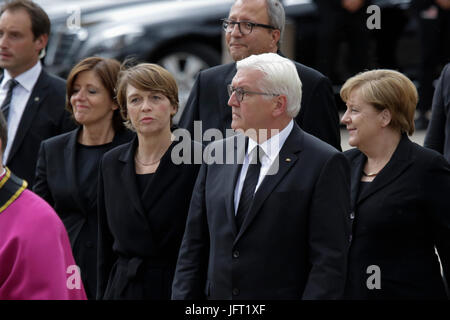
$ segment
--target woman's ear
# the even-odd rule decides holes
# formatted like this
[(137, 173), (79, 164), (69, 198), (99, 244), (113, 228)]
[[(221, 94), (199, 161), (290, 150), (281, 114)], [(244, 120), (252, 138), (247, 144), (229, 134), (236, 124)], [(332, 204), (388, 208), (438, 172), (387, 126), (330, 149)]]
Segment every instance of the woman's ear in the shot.
[(386, 108), (380, 112), (380, 114), (382, 127), (386, 127), (390, 124), (392, 119), (392, 115), (390, 111)]

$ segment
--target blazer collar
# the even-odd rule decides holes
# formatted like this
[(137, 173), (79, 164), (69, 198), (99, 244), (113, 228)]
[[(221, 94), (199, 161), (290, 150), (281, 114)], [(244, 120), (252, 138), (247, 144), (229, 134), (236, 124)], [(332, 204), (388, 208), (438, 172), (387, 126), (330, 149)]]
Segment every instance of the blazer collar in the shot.
[[(136, 174), (134, 160), (135, 153), (138, 146), (137, 134), (118, 158), (123, 165), (121, 173), (121, 180), (128, 193), (132, 203), (138, 212), (146, 217), (149, 215), (145, 210), (141, 199), (141, 195), (137, 187)], [(171, 154), (173, 148), (177, 142), (173, 142), (161, 159), (160, 163), (155, 173), (152, 184), (157, 183), (158, 187), (153, 189), (150, 197), (146, 201), (151, 204), (159, 199), (162, 193), (167, 191), (170, 186), (179, 174), (181, 167), (172, 163)]]
[(304, 133), (295, 122), (291, 132), (280, 151), (278, 158), (275, 161), (273, 165), (278, 165), (278, 172), (273, 175), (267, 175), (262, 182), (255, 194), (252, 205), (235, 240), (236, 243), (255, 218), (264, 202), (286, 175), (296, 162), (298, 158), (298, 154), (302, 151), (304, 143)]
[(351, 179), (352, 187), (352, 203), (359, 204), (370, 196), (394, 181), (407, 170), (406, 169), (413, 163), (412, 150), (413, 144), (409, 139), (406, 134), (403, 134), (399, 143), (391, 158), (385, 166), (379, 173), (367, 189), (366, 188), (359, 198), (360, 199), (356, 199), (357, 192), (360, 182), (363, 165), (364, 165), (367, 159), (365, 155), (361, 153), (352, 163), (352, 175)]
[(136, 209), (140, 214), (145, 215), (145, 212), (141, 200), (137, 186), (135, 167), (134, 161), (134, 157), (138, 144), (138, 139), (136, 135), (133, 140), (129, 143), (127, 148), (123, 150), (121, 154), (118, 159), (122, 162), (123, 166), (121, 173), (121, 180), (123, 184), (124, 189), (128, 192), (130, 200)]
[(21, 119), (18, 127), (16, 135), (14, 139), (13, 144), (8, 157), (8, 160), (13, 158), (35, 118), (41, 103), (45, 98), (48, 94), (49, 90), (48, 91), (49, 84), (47, 80), (48, 76), (44, 70), (42, 70), (30, 96), (25, 108)]
[(70, 132), (68, 136), (68, 140), (64, 148), (64, 158), (66, 162), (65, 166), (66, 174), (67, 178), (68, 176), (69, 189), (74, 191), (71, 195), (75, 202), (77, 203), (78, 207), (82, 209), (84, 215), (87, 215), (87, 206), (88, 204), (83, 201), (80, 196), (77, 176), (76, 175), (76, 170), (77, 166), (76, 161), (76, 153), (78, 136), (81, 130), (81, 127), (78, 128)]

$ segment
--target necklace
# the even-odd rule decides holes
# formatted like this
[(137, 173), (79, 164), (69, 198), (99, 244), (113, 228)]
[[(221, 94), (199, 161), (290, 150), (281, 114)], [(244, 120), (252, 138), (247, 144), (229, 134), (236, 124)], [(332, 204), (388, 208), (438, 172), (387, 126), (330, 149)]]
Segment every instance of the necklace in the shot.
[(137, 153), (135, 156), (135, 161), (139, 164), (143, 166), (149, 166), (153, 165), (157, 163), (161, 160), (162, 157), (153, 162), (149, 163), (144, 163), (139, 160), (137, 156)]
[(379, 172), (379, 171), (375, 173), (370, 173), (368, 174), (364, 171), (362, 171), (363, 175), (367, 177), (372, 177), (376, 176)]

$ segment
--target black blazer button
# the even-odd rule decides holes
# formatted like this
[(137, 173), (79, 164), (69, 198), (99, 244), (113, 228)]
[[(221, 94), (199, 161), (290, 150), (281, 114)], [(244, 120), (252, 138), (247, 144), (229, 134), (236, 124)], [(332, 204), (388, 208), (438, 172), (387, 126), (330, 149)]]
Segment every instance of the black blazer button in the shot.
[(90, 241), (88, 241), (85, 243), (86, 247), (91, 248), (94, 246), (92, 242)]
[(238, 252), (237, 250), (233, 252), (233, 258), (237, 259), (239, 256), (239, 250)]
[(233, 296), (235, 296), (239, 295), (240, 292), (238, 288), (233, 288), (232, 292)]

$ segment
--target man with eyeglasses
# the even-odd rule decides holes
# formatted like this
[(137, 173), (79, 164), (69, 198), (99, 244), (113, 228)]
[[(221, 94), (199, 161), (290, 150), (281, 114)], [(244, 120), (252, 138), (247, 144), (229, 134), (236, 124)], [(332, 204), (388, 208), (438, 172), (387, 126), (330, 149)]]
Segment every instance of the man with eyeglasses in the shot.
[[(302, 97), (302, 85), (293, 62), (274, 53), (267, 53), (248, 57), (237, 62), (237, 72), (228, 88), (229, 96), (228, 104), (232, 114), (231, 128), (244, 133), (211, 143), (205, 150), (207, 156), (201, 168), (192, 197), (184, 236), (180, 250), (172, 290), (172, 299), (195, 299), (245, 299), (342, 299), (346, 270), (346, 261), (349, 233), (347, 226), (347, 215), (350, 210), (350, 168), (343, 154), (324, 142), (303, 131), (293, 120), (298, 114)], [(226, 163), (209, 161), (218, 154), (223, 154), (225, 159), (236, 159)]]
[[(219, 129), (225, 137), (231, 123), (231, 113), (227, 105), (227, 87), (236, 73), (236, 62), (253, 54), (270, 53), (279, 53), (280, 45), (283, 35), (285, 23), (285, 15), (284, 8), (278, 0), (236, 0), (231, 9), (228, 18), (222, 20), (225, 33), (227, 46), (234, 62), (210, 68), (199, 73), (191, 92), (185, 108), (178, 125), (189, 130), (194, 137), (194, 121), (201, 121), (202, 133), (211, 128)], [(341, 150), (340, 141), (339, 118), (330, 81), (318, 71), (296, 62), (295, 66), (303, 84), (303, 97), (299, 114), (295, 120), (303, 130)]]

